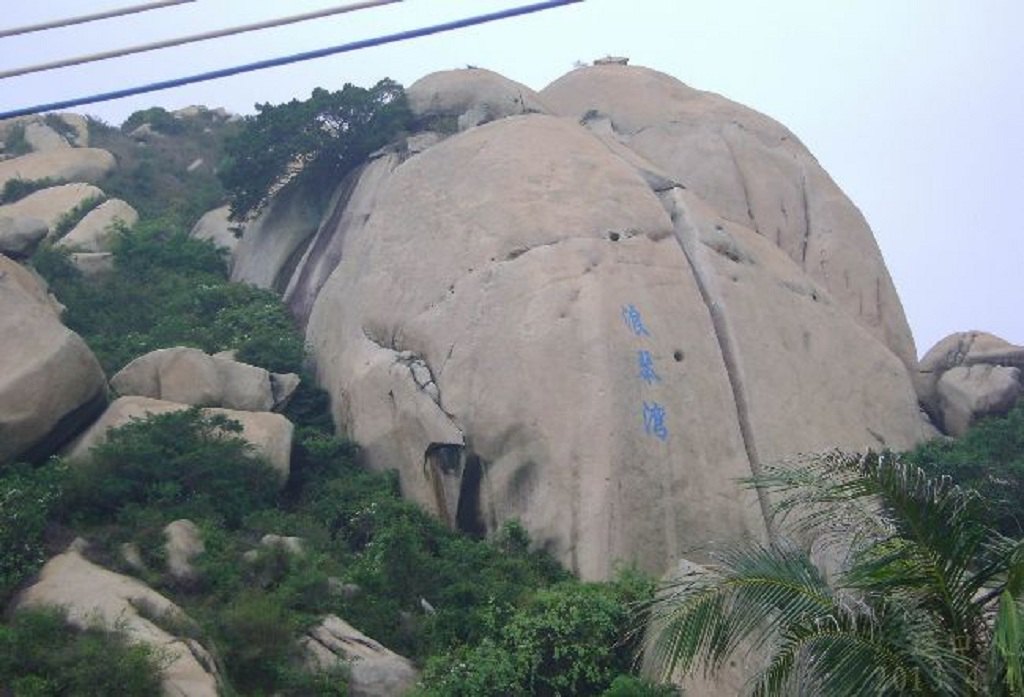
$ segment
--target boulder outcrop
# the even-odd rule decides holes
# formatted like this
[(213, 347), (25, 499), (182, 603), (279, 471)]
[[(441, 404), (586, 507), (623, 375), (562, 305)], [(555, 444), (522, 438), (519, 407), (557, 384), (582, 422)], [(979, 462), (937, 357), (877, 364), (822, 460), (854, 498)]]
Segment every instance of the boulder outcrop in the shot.
[(106, 150), (94, 148), (69, 148), (44, 152), (34, 152), (7, 160), (0, 161), (0, 189), (11, 179), (36, 180), (46, 178), (68, 181), (76, 181), (92, 183), (98, 182), (116, 167), (116, 161), (113, 155)]
[[(290, 469), (290, 458), (293, 430), (291, 422), (279, 414), (212, 408), (204, 409), (204, 413), (221, 415), (241, 423), (242, 431), (237, 435), (251, 444), (256, 454), (264, 458), (279, 474), (282, 482), (287, 480)], [(100, 418), (70, 444), (64, 455), (72, 462), (85, 458), (93, 447), (105, 441), (108, 432), (112, 429), (125, 425), (134, 419), (143, 419), (148, 416), (188, 409), (188, 405), (136, 396), (125, 396), (114, 400)]]
[(59, 240), (56, 244), (76, 251), (97, 253), (108, 252), (116, 230), (120, 224), (130, 228), (138, 221), (138, 214), (132, 206), (119, 199), (111, 199), (104, 202), (85, 215), (70, 232)]
[(16, 458), (43, 456), (52, 452), (103, 409), (106, 402), (106, 380), (98, 361), (81, 338), (61, 324), (59, 307), (48, 294), (44, 283), (32, 272), (0, 254), (0, 465)]
[(306, 653), (307, 666), (315, 670), (324, 670), (344, 666), (349, 670), (348, 693), (354, 697), (393, 697), (404, 694), (415, 686), (419, 674), (409, 660), (395, 653), (373, 639), (363, 634), (343, 620), (334, 615), (328, 615), (299, 641)]
[(443, 71), (430, 74), (412, 84), (407, 91), (410, 108), (417, 117), (428, 126), (450, 119), (457, 130), (462, 131), (497, 119), (530, 113), (550, 113), (539, 96), (531, 89), (492, 71), (476, 68)]
[(1021, 372), (1024, 368), (1024, 347), (1014, 345), (994, 335), (977, 331), (952, 334), (941, 340), (923, 356), (915, 376), (915, 386), (919, 400), (934, 422), (950, 435), (960, 436), (976, 421), (984, 416), (1004, 414), (1015, 405), (1024, 389)]
[(194, 559), (203, 553), (205, 549), (200, 530), (196, 524), (186, 519), (181, 519), (170, 522), (164, 529), (165, 542), (164, 547), (167, 568), (168, 572), (173, 579), (181, 583), (190, 583), (196, 581), (198, 573), (193, 564)]
[(283, 408), (298, 385), (298, 377), (293, 374), (274, 374), (264, 369), (227, 358), (209, 355), (198, 349), (183, 347), (155, 350), (132, 361), (111, 378), (111, 386), (121, 395), (135, 395), (196, 406), (215, 407), (258, 412), (270, 411)]
[(178, 606), (140, 581), (105, 569), (87, 560), (81, 553), (86, 544), (77, 539), (67, 551), (50, 559), (43, 567), (36, 582), (18, 597), (17, 607), (50, 606), (64, 608), (70, 623), (81, 630), (98, 625), (106, 629), (124, 632), (129, 641), (148, 645), (163, 658), (162, 678), (164, 694), (194, 697), (217, 697), (219, 678), (212, 655), (196, 640), (171, 634), (161, 618), (176, 623), (187, 622), (188, 618)]
[(103, 191), (93, 185), (82, 183), (71, 183), (51, 187), (34, 192), (13, 203), (0, 206), (0, 217), (23, 218), (35, 218), (43, 221), (51, 231), (63, 216), (87, 199), (104, 196)]
[[(336, 267), (314, 302), (306, 333), (321, 384), (331, 393), (335, 419), (360, 444), (371, 467), (398, 467), (403, 493), (459, 528), (482, 535), (510, 519), (520, 519), (534, 540), (586, 579), (605, 578), (620, 559), (659, 573), (689, 550), (698, 560), (721, 545), (766, 534), (759, 501), (736, 482), (769, 458), (829, 447), (909, 446), (923, 435), (906, 367), (865, 318), (842, 301), (773, 239), (758, 234), (749, 218), (734, 221), (701, 195), (679, 185), (666, 167), (582, 127), (575, 120), (528, 113), (473, 127), (395, 165), (374, 192), (372, 216), (340, 234)], [(865, 226), (869, 257), (875, 247)]]
[(45, 222), (37, 218), (27, 217), (9, 217), (0, 215), (0, 253), (16, 258), (22, 258), (30, 255), (37, 245), (47, 234), (49, 228)]
[(233, 257), (245, 225), (230, 220), (230, 206), (224, 206), (205, 213), (196, 223), (190, 232), (191, 237), (213, 242), (216, 247), (226, 249), (228, 254), (227, 258), (228, 270), (230, 271), (233, 265)]
[(796, 136), (776, 121), (713, 93), (696, 90), (663, 73), (644, 68), (605, 63), (570, 72), (541, 91), (540, 96), (554, 113), (578, 119), (607, 139), (621, 143), (670, 174), (675, 181), (704, 200), (723, 218), (753, 230), (778, 246), (816, 283), (828, 291), (835, 302), (899, 357), (910, 371), (916, 366), (916, 350), (903, 310), (872, 233), (860, 211), (852, 204)]

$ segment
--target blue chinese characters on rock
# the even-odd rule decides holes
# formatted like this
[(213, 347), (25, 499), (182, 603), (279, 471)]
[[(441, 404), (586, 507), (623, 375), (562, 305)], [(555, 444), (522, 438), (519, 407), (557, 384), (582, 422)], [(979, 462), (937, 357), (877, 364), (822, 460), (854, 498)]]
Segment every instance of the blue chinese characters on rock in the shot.
[[(666, 423), (666, 411), (663, 405), (653, 399), (649, 401), (645, 399), (642, 402), (642, 422), (645, 433), (662, 441), (667, 441), (669, 433)], [(656, 370), (654, 358), (649, 349), (638, 349), (636, 353), (637, 367), (637, 376), (649, 389), (662, 381)], [(628, 330), (639, 340), (650, 339), (652, 335), (644, 323), (642, 315), (634, 304), (626, 304), (621, 309), (621, 317)]]

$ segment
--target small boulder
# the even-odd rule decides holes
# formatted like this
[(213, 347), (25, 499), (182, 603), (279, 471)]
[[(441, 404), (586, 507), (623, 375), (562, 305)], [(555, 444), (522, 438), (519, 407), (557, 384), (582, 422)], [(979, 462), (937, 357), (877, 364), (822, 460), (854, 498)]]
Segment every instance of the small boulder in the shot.
[(177, 581), (181, 583), (192, 583), (198, 578), (198, 574), (192, 563), (194, 559), (204, 552), (205, 548), (198, 526), (190, 520), (180, 519), (170, 523), (164, 528), (166, 561), (168, 573)]
[(226, 358), (209, 355), (198, 349), (182, 347), (155, 350), (134, 360), (111, 378), (111, 385), (120, 395), (134, 395), (166, 400), (195, 406), (220, 407), (250, 411), (268, 411), (283, 408), (299, 384), (299, 377), (293, 374), (273, 374), (261, 368)]
[(59, 133), (41, 120), (27, 123), (24, 129), (25, 140), (34, 152), (47, 152), (66, 149), (71, 147), (67, 140)]
[(18, 607), (52, 606), (64, 608), (70, 623), (81, 630), (97, 625), (124, 632), (130, 642), (148, 645), (164, 659), (162, 675), (164, 694), (194, 697), (216, 697), (220, 681), (212, 655), (195, 640), (174, 635), (166, 628), (171, 624), (189, 623), (189, 619), (177, 605), (136, 579), (112, 572), (94, 564), (82, 556), (83, 541), (77, 539), (68, 550), (48, 561), (41, 570), (38, 581), (22, 593), (17, 602)]
[(224, 206), (205, 213), (196, 223), (190, 232), (192, 238), (212, 241), (216, 247), (226, 249), (228, 253), (228, 268), (231, 268), (233, 256), (241, 238), (244, 225), (230, 220), (230, 206)]
[(44, 221), (31, 217), (16, 217), (0, 216), (0, 253), (16, 258), (23, 258), (31, 255), (38, 244), (46, 235), (49, 229)]
[(31, 180), (47, 178), (71, 181), (95, 182), (99, 181), (116, 168), (116, 161), (113, 155), (106, 150), (94, 148), (70, 148), (66, 149), (32, 153), (0, 162), (0, 189), (11, 179), (22, 179)]
[(420, 675), (409, 660), (395, 653), (373, 639), (363, 634), (336, 615), (328, 615), (317, 625), (309, 630), (300, 642), (306, 654), (307, 667), (316, 670), (322, 670), (345, 666), (349, 671), (348, 693), (353, 697), (389, 697), (403, 694), (413, 688)]
[[(290, 456), (294, 429), (290, 421), (279, 414), (212, 408), (203, 410), (204, 414), (221, 415), (240, 423), (243, 429), (238, 435), (252, 445), (256, 454), (264, 458), (280, 476), (282, 483), (287, 480), (290, 469)], [(134, 419), (143, 419), (149, 416), (188, 409), (188, 405), (136, 396), (123, 396), (112, 402), (103, 415), (66, 448), (65, 456), (71, 463), (85, 459), (92, 448), (106, 440), (107, 433), (112, 429), (125, 425)]]
[(70, 261), (84, 276), (90, 278), (99, 276), (110, 273), (114, 270), (114, 255), (110, 252), (75, 252), (70, 255)]
[(131, 206), (120, 199), (111, 199), (103, 203), (91, 211), (65, 236), (58, 241), (57, 245), (84, 252), (109, 252), (115, 229), (120, 224), (130, 228), (138, 221), (138, 212)]

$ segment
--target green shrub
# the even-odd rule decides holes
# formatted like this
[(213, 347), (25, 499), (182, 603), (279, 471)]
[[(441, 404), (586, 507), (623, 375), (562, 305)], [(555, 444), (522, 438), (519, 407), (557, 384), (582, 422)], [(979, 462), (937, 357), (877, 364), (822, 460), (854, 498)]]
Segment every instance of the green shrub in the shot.
[(950, 476), (958, 485), (974, 489), (980, 493), (986, 504), (979, 509), (986, 523), (991, 525), (1007, 536), (1018, 538), (1024, 536), (1024, 437), (1024, 403), (1020, 403), (1005, 416), (986, 418), (971, 427), (965, 435), (958, 440), (938, 439), (927, 442), (905, 455), (908, 461), (918, 465), (929, 474)]
[(65, 469), (59, 461), (52, 461), (38, 468), (22, 464), (7, 466), (0, 470), (0, 606), (4, 605), (20, 583), (37, 570), (45, 559), (44, 534), (49, 520), (60, 503)]
[(177, 118), (162, 107), (152, 107), (147, 109), (134, 112), (122, 123), (121, 130), (125, 133), (130, 133), (144, 124), (149, 124), (153, 130), (166, 135), (176, 135), (185, 132), (186, 126), (181, 119)]
[(230, 528), (238, 527), (247, 513), (272, 504), (278, 485), (278, 474), (251, 453), (251, 446), (235, 435), (242, 427), (222, 416), (205, 416), (197, 407), (187, 410), (151, 416), (109, 431), (105, 442), (93, 448), (88, 461), (73, 468), (67, 488), (68, 506), (77, 522), (96, 524), (130, 517), (140, 509), (157, 508), (166, 522), (179, 518), (213, 519)]
[(111, 695), (148, 697), (161, 692), (161, 657), (143, 645), (129, 643), (119, 634), (98, 629), (79, 631), (68, 625), (61, 611), (54, 609), (25, 609), (15, 613), (10, 623), (0, 627), (0, 690), (3, 694), (41, 696), (107, 697)]
[(61, 184), (61, 181), (46, 177), (46, 178), (28, 180), (19, 178), (11, 179), (6, 182), (0, 194), (0, 205), (13, 203), (37, 191)]
[(9, 130), (4, 141), (4, 150), (5, 154), (17, 156), (26, 154), (32, 152), (32, 148), (26, 139), (25, 134), (25, 125), (22, 123), (18, 123), (13, 126)]
[(225, 158), (218, 173), (231, 201), (233, 218), (241, 219), (260, 210), (273, 189), (284, 179), (297, 161), (303, 163), (302, 171), (289, 183), (305, 182), (333, 188), (348, 171), (363, 163), (368, 155), (386, 144), (408, 127), (411, 117), (403, 88), (398, 83), (384, 79), (368, 90), (347, 83), (340, 91), (331, 92), (316, 88), (309, 99), (277, 105), (256, 104), (257, 115), (246, 118), (241, 132), (225, 143)]

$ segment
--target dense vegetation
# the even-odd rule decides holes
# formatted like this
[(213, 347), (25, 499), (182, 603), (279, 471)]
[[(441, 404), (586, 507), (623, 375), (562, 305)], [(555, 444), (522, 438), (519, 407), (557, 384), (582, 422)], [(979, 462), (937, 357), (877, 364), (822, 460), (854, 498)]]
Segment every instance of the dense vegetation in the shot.
[[(630, 604), (651, 597), (652, 581), (630, 572), (611, 584), (579, 584), (546, 555), (532, 550), (524, 530), (512, 523), (486, 543), (453, 532), (400, 497), (395, 477), (367, 472), (355, 465), (356, 446), (334, 437), (325, 395), (306, 382), (285, 413), (297, 426), (291, 476), (282, 490), (271, 472), (225, 422), (192, 410), (159, 416), (115, 430), (87, 464), (70, 468), (57, 459), (32, 467), (23, 465), (0, 472), (0, 489), (7, 496), (0, 517), (0, 553), (4, 600), (75, 534), (89, 539), (89, 557), (120, 572), (135, 574), (183, 607), (197, 624), (184, 630), (218, 653), (231, 689), (239, 694), (343, 695), (343, 674), (312, 674), (302, 668), (296, 639), (326, 614), (334, 613), (392, 649), (425, 666), (425, 695), (491, 695), (498, 686), (503, 694), (600, 694), (615, 682), (615, 694), (662, 694), (630, 677), (633, 645), (622, 641), (631, 622)], [(209, 243), (193, 240), (164, 221), (150, 221), (117, 233), (114, 272), (94, 279), (83, 279), (57, 250), (43, 249), (33, 260), (67, 308), (65, 321), (85, 337), (110, 372), (150, 349), (183, 343), (212, 351), (237, 347), (245, 361), (276, 370), (302, 371), (302, 344), (275, 295), (226, 281), (222, 258)], [(206, 551), (196, 562), (198, 576), (191, 582), (176, 581), (166, 572), (163, 527), (184, 517), (201, 527)], [(299, 556), (258, 544), (265, 533), (302, 537), (306, 553)], [(146, 569), (132, 568), (120, 551), (125, 543), (137, 545)]]
[(306, 101), (293, 100), (281, 105), (256, 104), (257, 115), (246, 118), (244, 129), (226, 142), (226, 157), (219, 174), (232, 203), (232, 216), (239, 220), (261, 210), (270, 194), (283, 184), (319, 184), (323, 195), (339, 182), (346, 173), (364, 162), (369, 154), (385, 145), (408, 127), (411, 117), (402, 86), (386, 78), (367, 90), (348, 83), (340, 91), (330, 92), (318, 87)]

